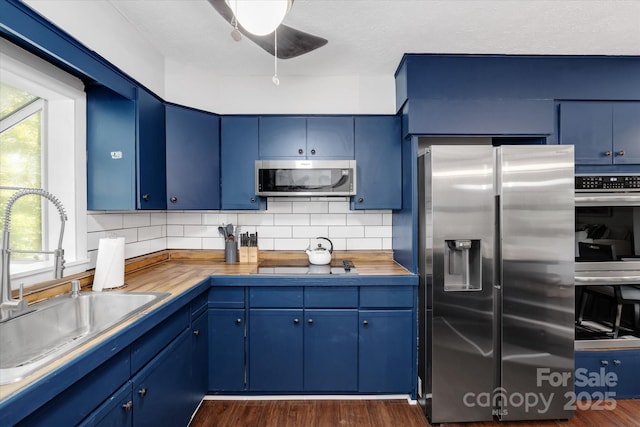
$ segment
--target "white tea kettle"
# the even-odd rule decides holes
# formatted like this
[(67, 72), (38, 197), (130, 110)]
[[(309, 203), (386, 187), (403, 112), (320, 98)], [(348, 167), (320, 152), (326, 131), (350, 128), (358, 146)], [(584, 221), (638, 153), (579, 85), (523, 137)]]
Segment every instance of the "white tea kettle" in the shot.
[(316, 239), (323, 239), (328, 241), (330, 245), (329, 249), (323, 247), (321, 243), (318, 243), (317, 247), (312, 250), (310, 245), (305, 251), (308, 256), (310, 264), (321, 265), (330, 264), (333, 250), (333, 246), (332, 241), (325, 237), (319, 237)]

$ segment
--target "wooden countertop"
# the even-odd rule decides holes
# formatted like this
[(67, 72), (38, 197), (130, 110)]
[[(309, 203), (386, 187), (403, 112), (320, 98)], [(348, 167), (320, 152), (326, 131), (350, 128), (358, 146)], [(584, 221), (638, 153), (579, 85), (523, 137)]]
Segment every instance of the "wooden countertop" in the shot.
[[(308, 259), (304, 252), (261, 251), (259, 264), (224, 263), (224, 251), (214, 251), (165, 250), (126, 261), (125, 286), (113, 291), (134, 292), (168, 292), (169, 296), (163, 299), (127, 320), (116, 327), (82, 345), (20, 381), (11, 384), (0, 386), (0, 403), (34, 384), (43, 377), (127, 328), (144, 316), (170, 303), (212, 276), (244, 276), (258, 278), (257, 272), (259, 266), (289, 265), (297, 266), (308, 265)], [(410, 272), (393, 261), (391, 251), (336, 251), (333, 255), (332, 265), (341, 267), (343, 259), (350, 259), (358, 271), (358, 277), (393, 276), (413, 276)], [(83, 292), (91, 291), (93, 271), (67, 277), (62, 280), (48, 282), (26, 289), (25, 298), (31, 303), (69, 292), (71, 280), (76, 279), (80, 280)], [(331, 277), (324, 276), (324, 280), (331, 280)]]

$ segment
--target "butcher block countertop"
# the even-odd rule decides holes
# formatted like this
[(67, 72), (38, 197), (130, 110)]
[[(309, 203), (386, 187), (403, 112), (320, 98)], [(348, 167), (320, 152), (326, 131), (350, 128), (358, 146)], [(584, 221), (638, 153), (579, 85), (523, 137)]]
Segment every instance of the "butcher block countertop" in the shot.
[[(342, 261), (348, 258), (358, 271), (358, 276), (293, 276), (283, 277), (271, 275), (265, 276), (257, 274), (259, 266), (308, 266), (308, 259), (305, 252), (261, 251), (258, 264), (224, 263), (224, 251), (166, 250), (128, 260), (125, 266), (125, 286), (107, 292), (166, 292), (170, 295), (112, 329), (63, 356), (54, 362), (16, 383), (0, 386), (0, 405), (10, 398), (17, 398), (25, 390), (37, 384), (40, 379), (113, 336), (122, 332), (149, 314), (191, 294), (204, 292), (212, 284), (206, 280), (219, 278), (222, 285), (295, 284), (299, 286), (310, 284), (321, 286), (339, 286), (343, 284), (385, 284), (385, 277), (407, 276), (406, 279), (412, 279), (416, 276), (392, 260), (392, 251), (333, 251), (332, 266), (342, 266)], [(67, 277), (62, 280), (47, 282), (25, 289), (25, 299), (30, 303), (50, 298), (70, 291), (70, 281), (77, 278), (81, 283), (82, 292), (91, 292), (93, 270)]]

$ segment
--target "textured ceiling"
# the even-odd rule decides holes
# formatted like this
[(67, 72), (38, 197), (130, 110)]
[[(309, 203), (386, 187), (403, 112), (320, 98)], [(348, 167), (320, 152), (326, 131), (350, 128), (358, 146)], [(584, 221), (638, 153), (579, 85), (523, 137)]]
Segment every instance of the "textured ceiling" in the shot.
[[(481, 1), (463, 0), (434, 1), (426, 0), (296, 0), (284, 23), (294, 28), (329, 39), (326, 46), (300, 57), (278, 62), (279, 75), (392, 75), (404, 53), (567, 54), (640, 55), (640, 1), (514, 0)], [(231, 27), (206, 0), (109, 0), (110, 4), (168, 59), (204, 68), (217, 75), (268, 75), (273, 72), (273, 58), (246, 38), (239, 42), (234, 42), (230, 36)]]

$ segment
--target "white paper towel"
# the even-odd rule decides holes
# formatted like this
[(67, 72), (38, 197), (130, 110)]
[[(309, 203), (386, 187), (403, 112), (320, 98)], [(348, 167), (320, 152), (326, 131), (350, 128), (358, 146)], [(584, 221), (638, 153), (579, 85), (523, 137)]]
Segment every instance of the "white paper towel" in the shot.
[(92, 291), (103, 291), (101, 290), (122, 286), (124, 283), (124, 257), (125, 237), (118, 237), (116, 238), (103, 238), (99, 240), (99, 245), (93, 284)]

